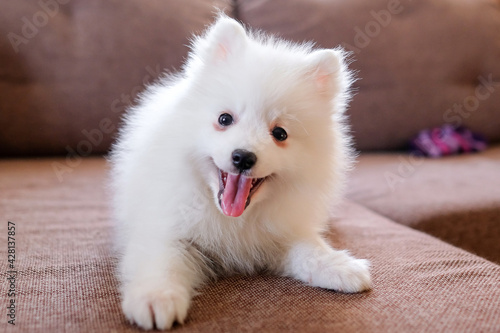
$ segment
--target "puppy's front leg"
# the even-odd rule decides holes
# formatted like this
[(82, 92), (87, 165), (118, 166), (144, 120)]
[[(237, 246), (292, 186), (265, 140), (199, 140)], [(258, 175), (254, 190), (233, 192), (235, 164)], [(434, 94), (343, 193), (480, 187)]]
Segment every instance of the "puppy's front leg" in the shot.
[(332, 248), (322, 239), (319, 236), (317, 239), (295, 243), (290, 249), (285, 260), (285, 274), (298, 279), (311, 285), (328, 289), (349, 293), (355, 293), (370, 289), (371, 281), (369, 271), (369, 261), (362, 259), (357, 259), (349, 255), (347, 251), (339, 251)]
[(174, 322), (184, 323), (195, 287), (201, 283), (203, 276), (199, 264), (186, 247), (179, 241), (171, 241), (164, 244), (150, 240), (139, 244), (130, 242), (121, 263), (122, 287), (122, 306), (124, 313), (129, 320), (144, 329), (151, 329), (155, 327), (162, 330), (171, 328)]

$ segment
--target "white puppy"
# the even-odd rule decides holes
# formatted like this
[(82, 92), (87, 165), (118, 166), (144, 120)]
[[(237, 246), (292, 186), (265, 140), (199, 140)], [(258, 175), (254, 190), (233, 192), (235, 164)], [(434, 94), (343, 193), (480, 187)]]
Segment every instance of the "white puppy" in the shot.
[(210, 277), (237, 272), (249, 274), (264, 270), (298, 279), (310, 285), (351, 293), (371, 288), (368, 261), (353, 258), (345, 251), (333, 250), (320, 235), (329, 220), (329, 211), (341, 192), (343, 177), (352, 159), (343, 119), (351, 77), (343, 61), (343, 51), (325, 49), (313, 50), (311, 45), (297, 45), (246, 31), (235, 20), (222, 16), (207, 32), (193, 42), (192, 51), (181, 74), (168, 76), (146, 90), (137, 106), (131, 109), (111, 157), (115, 216), (118, 223), (120, 256), (119, 273), (122, 286), (123, 310), (128, 319), (145, 329), (168, 329), (176, 322), (183, 323), (196, 288)]

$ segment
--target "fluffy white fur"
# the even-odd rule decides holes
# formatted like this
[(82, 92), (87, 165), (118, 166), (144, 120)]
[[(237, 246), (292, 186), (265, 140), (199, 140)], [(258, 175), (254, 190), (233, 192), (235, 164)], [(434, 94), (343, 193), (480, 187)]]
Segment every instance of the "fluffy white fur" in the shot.
[[(341, 192), (344, 175), (352, 160), (343, 119), (351, 77), (343, 60), (344, 55), (341, 50), (315, 49), (309, 44), (297, 45), (255, 33), (249, 33), (235, 20), (222, 16), (203, 35), (194, 40), (190, 56), (180, 75), (166, 77), (143, 94), (139, 104), (129, 111), (123, 130), (111, 156), (115, 217), (118, 223), (119, 275), (122, 285), (122, 305), (126, 318), (145, 329), (168, 329), (176, 322), (183, 323), (196, 288), (209, 278), (235, 272), (251, 274), (263, 270), (296, 278), (314, 286), (352, 293), (370, 289), (369, 263), (365, 260), (355, 259), (345, 251), (334, 250), (321, 236), (329, 217), (329, 211)], [(244, 173), (250, 177), (267, 177), (241, 216), (229, 217), (223, 214), (219, 205), (219, 170), (237, 174), (230, 155), (237, 149), (252, 151), (257, 157), (256, 165)], [(270, 133), (276, 125), (286, 130), (289, 138), (279, 143)], [(218, 119), (223, 112), (233, 115), (234, 123), (226, 127), (219, 126)]]

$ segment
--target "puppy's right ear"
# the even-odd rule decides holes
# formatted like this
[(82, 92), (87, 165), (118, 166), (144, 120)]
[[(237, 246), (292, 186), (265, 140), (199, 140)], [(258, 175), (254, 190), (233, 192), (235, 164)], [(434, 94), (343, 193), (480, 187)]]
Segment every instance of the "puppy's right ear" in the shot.
[(203, 60), (212, 63), (224, 62), (244, 49), (248, 40), (245, 30), (242, 25), (235, 20), (223, 15), (221, 15), (215, 23), (209, 29), (205, 36), (197, 41), (196, 49), (202, 52)]
[(340, 51), (328, 49), (321, 49), (312, 53), (308, 56), (313, 75), (313, 77), (319, 92), (324, 93), (328, 93), (332, 94), (337, 92), (335, 90), (338, 85), (338, 83), (341, 79), (343, 65), (342, 54)]

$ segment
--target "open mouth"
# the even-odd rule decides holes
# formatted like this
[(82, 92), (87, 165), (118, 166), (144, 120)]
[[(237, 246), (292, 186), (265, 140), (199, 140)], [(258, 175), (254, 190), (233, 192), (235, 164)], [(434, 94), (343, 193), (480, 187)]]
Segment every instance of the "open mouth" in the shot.
[(220, 190), (218, 196), (220, 207), (225, 215), (235, 217), (242, 215), (245, 209), (250, 203), (252, 196), (267, 178), (257, 178), (247, 177), (242, 174), (230, 174), (219, 169), (219, 180)]

